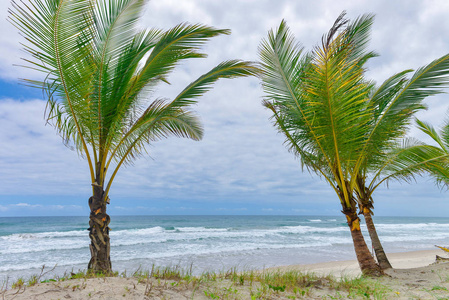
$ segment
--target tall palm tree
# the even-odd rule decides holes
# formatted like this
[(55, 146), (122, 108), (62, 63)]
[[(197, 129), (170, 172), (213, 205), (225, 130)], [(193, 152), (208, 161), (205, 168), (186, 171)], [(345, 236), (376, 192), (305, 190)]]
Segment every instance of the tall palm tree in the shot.
[(48, 96), (47, 119), (61, 135), (66, 143), (73, 145), (88, 162), (92, 187), (92, 195), (89, 199), (90, 214), (89, 229), (91, 259), (88, 265), (90, 271), (111, 272), (109, 226), (110, 218), (106, 211), (111, 186), (120, 168), (130, 163), (145, 152), (146, 145), (169, 136), (175, 136), (201, 140), (203, 133), (202, 125), (191, 108), (200, 96), (210, 89), (212, 84), (220, 78), (231, 78), (252, 75), (258, 70), (252, 63), (236, 60), (224, 61), (191, 83), (172, 99), (159, 98), (155, 99), (151, 97), (156, 87), (162, 83), (168, 83), (168, 76), (181, 61), (191, 58), (202, 58), (207, 56), (199, 50), (210, 38), (231, 32), (203, 25), (180, 24), (166, 31), (154, 29), (141, 31), (136, 27), (146, 0), (30, 0), (18, 2), (13, 1), (9, 17), (29, 43), (24, 48), (34, 58), (29, 61), (32, 67), (46, 74), (45, 81), (27, 80), (30, 85), (44, 88)]
[[(381, 270), (372, 257), (361, 232), (357, 208), (356, 192), (361, 183), (365, 187), (366, 174), (381, 166), (391, 148), (403, 134), (407, 127), (410, 114), (422, 108), (421, 102), (424, 97), (439, 92), (439, 87), (448, 82), (446, 76), (449, 70), (449, 56), (444, 57), (419, 70), (409, 79), (404, 78), (408, 71), (394, 75), (377, 88), (364, 77), (364, 64), (377, 54), (365, 50), (373, 20), (373, 15), (364, 15), (351, 22), (344, 20), (344, 12), (336, 21), (328, 34), (323, 37), (321, 46), (306, 54), (295, 41), (284, 20), (280, 25), (276, 32), (270, 31), (267, 39), (262, 42), (260, 48), (260, 55), (262, 62), (262, 83), (266, 94), (264, 105), (272, 111), (275, 124), (279, 131), (285, 135), (289, 150), (301, 158), (302, 165), (323, 177), (331, 186), (338, 196), (352, 236), (358, 261), (363, 273), (379, 274)], [(393, 120), (397, 121), (396, 132), (391, 132)]]
[(364, 128), (370, 124), (371, 109), (367, 102), (371, 85), (364, 78), (364, 63), (376, 54), (366, 51), (365, 47), (373, 17), (367, 14), (350, 23), (341, 14), (327, 35), (323, 36), (321, 46), (308, 53), (304, 53), (303, 48), (297, 45), (284, 20), (280, 25), (276, 32), (270, 31), (267, 40), (263, 40), (259, 49), (262, 62), (262, 83), (266, 96), (263, 104), (271, 110), (278, 130), (286, 136), (286, 143), (291, 151), (300, 158), (303, 166), (320, 175), (329, 183), (338, 196), (350, 230), (359, 264), (363, 273), (380, 274), (380, 269), (372, 257), (361, 232), (356, 201), (353, 193), (354, 187), (351, 181), (350, 172), (364, 143)]

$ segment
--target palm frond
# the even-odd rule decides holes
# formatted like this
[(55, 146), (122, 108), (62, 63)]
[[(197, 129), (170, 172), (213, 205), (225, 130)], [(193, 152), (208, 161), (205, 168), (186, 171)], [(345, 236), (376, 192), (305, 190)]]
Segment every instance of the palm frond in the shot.
[(448, 154), (443, 151), (439, 148), (434, 146), (424, 144), (414, 139), (406, 139), (401, 146), (389, 152), (382, 166), (375, 168), (377, 172), (373, 178), (369, 186), (372, 191), (376, 188), (383, 182), (393, 180), (409, 182), (415, 179), (415, 176), (422, 175), (429, 172), (430, 169), (439, 170), (442, 163), (444, 163), (449, 158)]
[(162, 81), (168, 82), (168, 75), (180, 61), (190, 58), (201, 58), (207, 56), (203, 53), (199, 52), (201, 46), (211, 38), (223, 34), (230, 34), (229, 30), (218, 29), (200, 24), (192, 25), (183, 23), (178, 25), (161, 35), (143, 66), (136, 76), (134, 84), (128, 92), (131, 97), (135, 94), (140, 92), (142, 88), (150, 84), (154, 85)]
[(188, 85), (182, 92), (175, 97), (171, 104), (172, 107), (196, 104), (198, 98), (212, 88), (211, 85), (221, 78), (225, 78), (229, 79), (248, 76), (254, 76), (259, 73), (259, 69), (254, 63), (237, 60), (230, 60), (222, 62), (208, 72), (201, 76), (196, 80)]
[(442, 187), (449, 187), (449, 145), (448, 140), (449, 124), (449, 120), (446, 121), (441, 130), (441, 135), (436, 131), (433, 126), (416, 118), (416, 122), (419, 129), (436, 142), (439, 147), (438, 149), (444, 154), (446, 155), (443, 159), (432, 164), (427, 165), (427, 170), (430, 175), (435, 179), (436, 184)]
[(88, 33), (92, 24), (91, 1), (87, 0), (59, 1), (49, 0), (21, 1), (21, 5), (13, 1), (13, 8), (10, 12), (11, 20), (21, 31), (29, 43), (24, 49), (31, 54), (34, 60), (30, 61), (35, 69), (42, 71), (48, 74), (42, 86), (51, 88), (48, 94), (61, 99), (64, 113), (70, 115), (71, 120), (64, 123), (68, 126), (57, 127), (58, 130), (67, 130), (60, 135), (67, 137), (73, 137), (78, 150), (84, 153), (88, 161), (92, 180), (94, 176), (93, 165), (85, 136), (88, 131), (83, 124), (91, 118), (88, 113), (89, 108), (84, 99), (91, 92), (90, 83), (91, 75), (95, 69), (90, 54), (92, 37)]
[(418, 129), (419, 129), (429, 137), (435, 141), (441, 148), (443, 150), (449, 154), (449, 150), (440, 136), (432, 125), (426, 122), (422, 121), (418, 119), (415, 119)]
[(114, 64), (118, 59), (126, 48), (133, 40), (137, 31), (136, 26), (141, 14), (143, 7), (147, 2), (144, 0), (110, 0), (109, 2), (103, 1), (96, 1), (95, 4), (93, 18), (93, 26), (92, 31), (94, 38), (95, 47), (98, 57), (97, 57), (100, 68), (108, 62), (114, 69)]
[(101, 106), (102, 116), (102, 127), (106, 138), (105, 147), (107, 150), (113, 142), (118, 142), (122, 135), (122, 130), (117, 130), (126, 125), (132, 124), (135, 120), (145, 108), (142, 108), (145, 101), (151, 95), (145, 94), (142, 88), (139, 93), (128, 95), (129, 90), (134, 86), (136, 75), (139, 69), (139, 64), (147, 53), (151, 50), (158, 39), (160, 34), (160, 30), (152, 30), (135, 34), (133, 39), (128, 46), (121, 52), (115, 69), (107, 71), (113, 76), (106, 82), (104, 82), (103, 91), (106, 91), (103, 96), (108, 100), (103, 102)]
[(375, 114), (374, 117), (377, 120), (384, 112), (393, 97), (402, 89), (404, 85), (407, 80), (407, 75), (414, 70), (408, 69), (410, 70), (405, 70), (390, 77), (382, 83), (379, 87), (374, 90), (372, 96), (371, 94), (370, 100), (373, 106)]
[(127, 138), (122, 140), (117, 149), (116, 153), (113, 157), (118, 162), (122, 161), (126, 164), (140, 155), (144, 149), (146, 144), (152, 143), (158, 140), (164, 139), (171, 135), (179, 137), (183, 137), (190, 138), (194, 140), (201, 140), (203, 133), (203, 128), (198, 118), (191, 112), (178, 108), (173, 109), (167, 101), (158, 100), (153, 102), (125, 136)]

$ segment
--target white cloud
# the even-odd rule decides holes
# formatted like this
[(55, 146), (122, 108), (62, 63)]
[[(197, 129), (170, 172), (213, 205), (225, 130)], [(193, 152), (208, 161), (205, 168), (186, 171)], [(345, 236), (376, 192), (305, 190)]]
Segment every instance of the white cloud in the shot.
[(81, 212), (84, 208), (78, 205), (55, 205), (37, 204), (33, 204), (21, 202), (21, 203), (14, 204), (0, 205), (0, 211), (5, 212), (11, 211), (34, 212), (37, 214), (44, 212), (52, 213), (56, 211), (62, 211), (66, 212), (73, 213), (77, 211)]
[(31, 205), (27, 203), (19, 203), (17, 204), (12, 206), (23, 207), (37, 207), (40, 205)]

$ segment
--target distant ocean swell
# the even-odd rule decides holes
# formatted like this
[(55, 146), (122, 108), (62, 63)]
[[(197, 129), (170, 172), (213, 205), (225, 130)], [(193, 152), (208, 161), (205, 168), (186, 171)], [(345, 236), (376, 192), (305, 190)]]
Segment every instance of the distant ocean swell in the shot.
[[(140, 216), (138, 217), (113, 217), (111, 225), (111, 257), (114, 269), (121, 271), (125, 269), (151, 268), (151, 264), (188, 266), (192, 263), (198, 273), (207, 270), (219, 270), (235, 267), (253, 269), (280, 265), (318, 262), (336, 260), (353, 259), (354, 255), (349, 231), (342, 217), (265, 216), (169, 216), (165, 217)], [(64, 218), (49, 217), (45, 218), (0, 218), (0, 278), (21, 276), (28, 274), (35, 274), (42, 265), (49, 267), (58, 266), (54, 271), (60, 273), (73, 269), (85, 269), (89, 258), (89, 241), (85, 227), (86, 218), (72, 218), (69, 223)], [(381, 239), (387, 252), (410, 251), (434, 248), (434, 244), (449, 245), (449, 219), (411, 218), (398, 218), (378, 217), (375, 221)], [(368, 234), (365, 235), (369, 243)]]

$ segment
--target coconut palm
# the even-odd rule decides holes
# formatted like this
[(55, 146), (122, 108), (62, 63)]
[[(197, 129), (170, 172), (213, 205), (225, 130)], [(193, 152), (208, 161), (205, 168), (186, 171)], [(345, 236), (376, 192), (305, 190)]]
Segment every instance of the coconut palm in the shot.
[(346, 215), (359, 265), (364, 273), (378, 274), (380, 270), (372, 257), (361, 232), (356, 203), (353, 193), (354, 187), (351, 182), (350, 171), (353, 167), (359, 151), (364, 147), (364, 128), (371, 123), (371, 111), (368, 100), (371, 84), (364, 79), (364, 63), (376, 54), (365, 50), (369, 29), (372, 23), (372, 16), (366, 15), (349, 24), (341, 14), (327, 35), (322, 37), (322, 45), (310, 53), (304, 53), (303, 48), (296, 44), (284, 20), (280, 25), (276, 32), (270, 31), (267, 40), (262, 41), (259, 52), (262, 62), (262, 83), (266, 96), (263, 104), (271, 110), (278, 130), (286, 136), (286, 143), (291, 151), (301, 158), (302, 165), (320, 175), (327, 181), (336, 193), (342, 206), (342, 212)]
[(202, 125), (191, 108), (200, 96), (210, 89), (212, 84), (220, 78), (231, 78), (252, 75), (257, 71), (253, 64), (237, 60), (225, 61), (189, 84), (173, 99), (153, 98), (153, 93), (158, 85), (168, 82), (168, 76), (180, 62), (186, 59), (206, 57), (200, 50), (201, 46), (211, 38), (223, 34), (229, 34), (229, 30), (216, 29), (205, 25), (180, 24), (166, 31), (154, 29), (148, 30), (139, 30), (137, 25), (146, 0), (30, 0), (18, 2), (13, 1), (9, 17), (29, 43), (24, 48), (32, 56), (31, 67), (45, 73), (45, 80), (27, 80), (30, 85), (44, 88), (48, 96), (48, 103), (46, 113), (48, 120), (61, 135), (66, 143), (76, 148), (88, 162), (93, 195), (89, 199), (90, 215), (89, 228), (91, 259), (88, 265), (89, 270), (107, 272), (111, 271), (109, 227), (110, 218), (106, 211), (111, 186), (120, 168), (129, 164), (145, 152), (146, 145), (169, 136), (175, 136), (201, 140), (203, 133)]
[[(449, 69), (449, 56), (444, 57), (419, 70), (409, 79), (404, 76), (411, 71), (404, 71), (389, 78), (378, 88), (364, 77), (365, 63), (377, 54), (365, 50), (369, 37), (369, 31), (373, 21), (373, 15), (364, 15), (351, 22), (344, 20), (344, 12), (336, 21), (328, 34), (323, 37), (321, 46), (307, 53), (297, 44), (284, 21), (280, 25), (276, 32), (270, 31), (267, 40), (262, 41), (260, 48), (260, 55), (262, 62), (262, 82), (265, 93), (264, 105), (272, 111), (275, 124), (279, 131), (285, 135), (288, 149), (301, 159), (302, 165), (323, 177), (331, 186), (338, 196), (350, 230), (359, 264), (363, 273), (380, 274), (380, 269), (372, 257), (361, 232), (359, 218), (357, 214), (357, 199), (355, 192), (365, 186), (366, 175), (380, 168), (385, 172), (386, 168), (381, 168), (382, 164), (389, 155), (398, 138), (403, 137), (411, 114), (422, 108), (421, 102), (423, 97), (440, 92), (439, 87), (447, 82), (446, 76)], [(397, 132), (391, 132), (393, 122), (398, 122), (396, 128)]]

